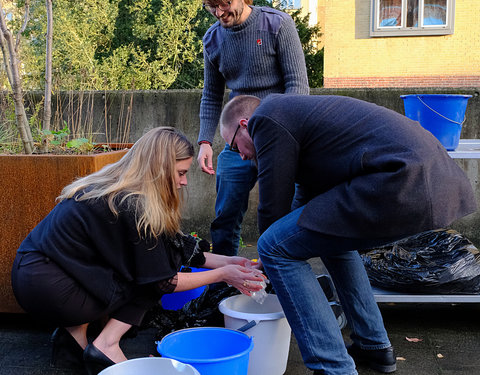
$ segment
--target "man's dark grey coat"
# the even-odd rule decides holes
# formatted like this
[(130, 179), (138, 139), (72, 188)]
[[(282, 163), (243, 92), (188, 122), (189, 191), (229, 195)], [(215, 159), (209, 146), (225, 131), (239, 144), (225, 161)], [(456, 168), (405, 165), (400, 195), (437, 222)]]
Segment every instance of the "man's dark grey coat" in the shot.
[[(449, 225), (455, 220), (475, 211), (476, 203), (469, 180), (434, 136), (415, 122), (396, 112), (374, 104), (347, 97), (335, 96), (310, 96), (273, 94), (263, 100), (248, 123), (248, 128), (256, 149), (259, 172), (260, 201), (258, 211), (259, 230), (262, 234), (273, 222), (290, 212), (293, 206), (306, 205), (298, 223), (301, 227), (331, 235), (354, 238), (395, 238)], [(295, 184), (298, 184), (297, 196), (294, 204)]]

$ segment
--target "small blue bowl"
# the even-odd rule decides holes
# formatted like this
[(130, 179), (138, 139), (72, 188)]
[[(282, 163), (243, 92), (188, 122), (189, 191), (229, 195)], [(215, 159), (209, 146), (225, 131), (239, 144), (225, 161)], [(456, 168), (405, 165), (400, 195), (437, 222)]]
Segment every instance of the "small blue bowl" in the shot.
[[(203, 292), (207, 286), (204, 286), (193, 289), (180, 292), (176, 292), (168, 294), (165, 294), (161, 297), (162, 307), (167, 310), (179, 310), (189, 301), (199, 297)], [(206, 271), (209, 269), (202, 268), (198, 268), (190, 267), (193, 272), (201, 272)]]

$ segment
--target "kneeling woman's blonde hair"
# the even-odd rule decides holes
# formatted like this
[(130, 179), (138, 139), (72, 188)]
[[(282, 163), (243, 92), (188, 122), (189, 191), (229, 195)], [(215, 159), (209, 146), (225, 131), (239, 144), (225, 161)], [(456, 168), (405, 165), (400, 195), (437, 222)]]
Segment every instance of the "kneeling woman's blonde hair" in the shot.
[[(109, 165), (97, 172), (77, 180), (64, 188), (58, 200), (70, 199), (78, 192), (88, 188), (86, 192), (75, 199), (81, 200), (106, 198), (112, 212), (118, 216), (118, 204), (128, 198), (133, 198), (138, 235), (157, 237), (162, 234), (172, 236), (180, 232), (181, 210), (183, 202), (183, 197), (176, 184), (176, 161), (192, 158), (194, 154), (193, 146), (183, 134), (171, 127), (159, 127), (149, 131), (138, 140), (122, 159), (115, 163)], [(115, 200), (122, 193), (121, 201)]]

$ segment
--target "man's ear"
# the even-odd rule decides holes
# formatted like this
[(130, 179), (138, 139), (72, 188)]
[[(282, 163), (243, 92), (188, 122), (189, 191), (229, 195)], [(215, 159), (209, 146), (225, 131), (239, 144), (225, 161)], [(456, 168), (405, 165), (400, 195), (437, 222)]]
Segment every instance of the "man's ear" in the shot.
[(244, 128), (247, 128), (248, 123), (248, 119), (242, 119), (239, 121), (239, 125)]

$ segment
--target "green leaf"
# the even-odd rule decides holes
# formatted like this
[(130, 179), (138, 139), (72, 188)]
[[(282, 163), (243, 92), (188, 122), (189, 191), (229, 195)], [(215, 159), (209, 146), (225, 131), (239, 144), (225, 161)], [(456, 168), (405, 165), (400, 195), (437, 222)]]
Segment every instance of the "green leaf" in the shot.
[(78, 149), (79, 149), (84, 145), (87, 143), (89, 143), (89, 140), (85, 138), (77, 138), (67, 142), (66, 146), (69, 148)]

